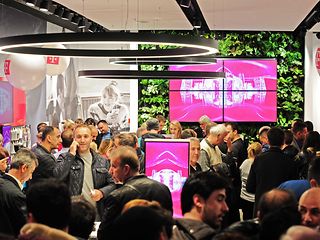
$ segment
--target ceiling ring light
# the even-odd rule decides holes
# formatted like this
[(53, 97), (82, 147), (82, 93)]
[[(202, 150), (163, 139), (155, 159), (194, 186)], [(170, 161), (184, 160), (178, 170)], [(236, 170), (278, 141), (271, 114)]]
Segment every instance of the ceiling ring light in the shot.
[(222, 78), (226, 77), (224, 72), (213, 72), (179, 71), (150, 71), (128, 70), (82, 70), (78, 72), (78, 77), (83, 78), (109, 79), (163, 79), (161, 78), (170, 79), (205, 79)]
[(217, 60), (213, 57), (209, 58), (210, 57), (184, 57), (182, 58), (138, 58), (134, 59), (124, 58), (110, 58), (109, 61), (110, 64), (135, 65), (186, 65), (195, 65), (212, 64), (216, 64)]
[[(136, 58), (163, 58), (180, 57), (203, 56), (217, 53), (219, 51), (214, 47), (214, 40), (197, 37), (162, 34), (142, 33), (110, 32), (87, 33), (56, 33), (46, 34), (24, 35), (10, 37), (0, 38), (0, 52), (8, 54), (14, 53), (19, 54), (47, 55), (77, 57), (93, 57)], [(57, 49), (47, 48), (42, 45), (55, 43), (72, 45), (75, 44), (127, 44), (131, 43), (140, 44), (148, 44), (174, 46), (177, 46), (181, 48), (170, 49), (148, 50), (116, 50), (94, 49)]]

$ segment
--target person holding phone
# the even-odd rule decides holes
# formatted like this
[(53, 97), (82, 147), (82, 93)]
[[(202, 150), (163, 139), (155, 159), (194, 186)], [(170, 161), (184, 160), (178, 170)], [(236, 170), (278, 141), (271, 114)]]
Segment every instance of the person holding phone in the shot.
[(57, 165), (54, 171), (54, 175), (66, 183), (69, 187), (72, 196), (80, 195), (85, 199), (97, 207), (99, 216), (101, 217), (103, 212), (103, 205), (102, 200), (109, 195), (110, 192), (115, 189), (115, 185), (108, 171), (109, 167), (109, 162), (94, 151), (90, 149), (90, 144), (92, 141), (91, 129), (86, 125), (78, 125), (74, 131), (74, 140), (70, 147), (69, 152), (61, 154), (57, 160)]

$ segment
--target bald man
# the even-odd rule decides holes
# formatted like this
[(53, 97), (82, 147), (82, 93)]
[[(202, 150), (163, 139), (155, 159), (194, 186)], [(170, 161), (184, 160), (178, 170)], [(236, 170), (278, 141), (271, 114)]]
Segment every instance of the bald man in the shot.
[(303, 193), (303, 194), (300, 199), (299, 204), (299, 210), (301, 214), (302, 218), (302, 225), (313, 228), (319, 227), (320, 223), (320, 188), (312, 188)]

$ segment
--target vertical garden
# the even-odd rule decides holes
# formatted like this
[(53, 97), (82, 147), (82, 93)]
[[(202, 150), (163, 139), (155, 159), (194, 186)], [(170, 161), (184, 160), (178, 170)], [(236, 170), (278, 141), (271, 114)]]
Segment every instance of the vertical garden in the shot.
[[(276, 58), (278, 63), (277, 71), (278, 73), (278, 85), (277, 96), (278, 104), (277, 106), (278, 116), (276, 125), (286, 127), (290, 125), (293, 119), (299, 118), (303, 118), (303, 88), (304, 84), (303, 47), (303, 43), (292, 34), (290, 33), (265, 32), (245, 33), (216, 33), (212, 33), (205, 35), (205, 37), (218, 39), (219, 56), (226, 57), (259, 57)], [(142, 79), (139, 84), (139, 125), (149, 118), (161, 114), (167, 117), (169, 113), (168, 79), (158, 79), (154, 80)], [(243, 131), (252, 136), (256, 133), (257, 129), (261, 124), (249, 123), (239, 125)], [(142, 70), (156, 70), (160, 71), (167, 70), (165, 66), (153, 65), (155, 66), (140, 66)], [(140, 49), (151, 49), (156, 47), (153, 45), (141, 45)]]

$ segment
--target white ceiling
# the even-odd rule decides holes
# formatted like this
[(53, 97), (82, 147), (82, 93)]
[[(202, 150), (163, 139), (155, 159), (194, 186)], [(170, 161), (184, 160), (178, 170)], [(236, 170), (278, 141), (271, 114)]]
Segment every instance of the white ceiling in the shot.
[[(257, 30), (276, 31), (293, 31), (317, 3), (320, 0), (197, 0), (203, 14), (211, 30), (246, 30), (253, 31)], [(58, 0), (56, 1), (83, 15), (97, 22), (103, 26), (111, 30), (159, 30), (164, 29), (168, 30), (172, 29), (179, 30), (191, 30), (192, 27), (186, 18), (175, 0)], [(314, 30), (320, 29), (317, 25)]]

